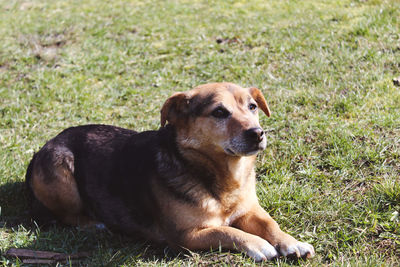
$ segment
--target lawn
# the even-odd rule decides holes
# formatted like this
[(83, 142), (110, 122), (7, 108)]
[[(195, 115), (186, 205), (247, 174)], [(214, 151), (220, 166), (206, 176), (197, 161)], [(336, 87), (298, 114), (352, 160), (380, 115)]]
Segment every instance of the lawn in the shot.
[[(255, 265), (252, 260), (239, 253), (225, 251), (176, 254), (167, 248), (154, 246), (107, 232), (54, 226), (48, 229), (40, 229), (29, 221), (23, 181), (27, 165), (33, 154), (48, 140), (66, 127), (90, 123), (103, 123), (139, 130), (160, 128), (159, 110), (165, 99), (174, 92), (186, 90), (203, 83), (218, 81), (229, 81), (245, 86), (255, 86), (263, 90), (272, 112), (271, 118), (261, 115), (261, 123), (268, 135), (268, 147), (259, 155), (257, 165), (257, 192), (262, 206), (276, 219), (283, 229), (298, 238), (314, 245), (317, 255), (311, 260), (295, 262), (282, 259), (262, 264), (274, 266), (300, 265), (315, 266), (400, 266), (400, 87), (392, 80), (400, 76), (400, 2), (395, 0), (285, 1), (262, 0), (256, 1), (120, 1), (100, 1), (2, 0), (0, 6), (0, 254), (12, 247), (70, 253), (90, 251), (92, 255), (76, 264), (81, 266), (178, 265)], [(0, 256), (0, 264), (18, 266), (18, 260)]]

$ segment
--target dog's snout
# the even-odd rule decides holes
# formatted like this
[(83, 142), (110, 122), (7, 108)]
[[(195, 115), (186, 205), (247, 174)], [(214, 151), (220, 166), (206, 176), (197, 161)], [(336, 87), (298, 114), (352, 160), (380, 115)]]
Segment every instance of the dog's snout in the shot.
[(264, 136), (264, 131), (260, 127), (257, 127), (249, 129), (244, 132), (245, 137), (248, 141), (256, 143), (260, 143), (263, 140)]

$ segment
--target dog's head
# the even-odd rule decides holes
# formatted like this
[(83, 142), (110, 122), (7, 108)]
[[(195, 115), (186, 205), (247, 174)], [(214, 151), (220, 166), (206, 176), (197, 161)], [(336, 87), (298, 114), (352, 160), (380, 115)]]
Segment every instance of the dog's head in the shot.
[(260, 109), (268, 116), (270, 116), (270, 111), (264, 97), (259, 89), (255, 88), (243, 88), (237, 85), (230, 83), (213, 83), (199, 86), (192, 90), (185, 92), (176, 93), (167, 99), (161, 111), (161, 125), (164, 126), (167, 122), (176, 128), (178, 144), (185, 148), (190, 148), (202, 151), (219, 152), (232, 156), (246, 156), (253, 155), (266, 147), (266, 140), (264, 132), (259, 123), (258, 116), (258, 110)]

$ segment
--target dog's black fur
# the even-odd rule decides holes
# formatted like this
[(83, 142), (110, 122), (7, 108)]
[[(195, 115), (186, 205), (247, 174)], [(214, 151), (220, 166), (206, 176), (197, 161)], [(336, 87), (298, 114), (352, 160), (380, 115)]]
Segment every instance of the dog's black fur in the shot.
[[(183, 192), (175, 181), (169, 181), (168, 177), (177, 177), (186, 172), (185, 167), (176, 145), (174, 127), (169, 125), (157, 131), (146, 131), (141, 133), (117, 127), (105, 125), (85, 125), (67, 129), (51, 140), (34, 156), (28, 168), (26, 182), (32, 197), (31, 180), (33, 163), (49, 167), (44, 176), (51, 177), (51, 169), (57, 161), (67, 165), (71, 162), (74, 167), (73, 171), (80, 195), (85, 205), (85, 213), (95, 220), (102, 221), (110, 230), (131, 234), (141, 234), (144, 228), (151, 228), (151, 224), (159, 222), (161, 215), (150, 185), (157, 179), (157, 183), (166, 187), (175, 197), (191, 202), (195, 202), (187, 192)], [(34, 218), (40, 220), (43, 215), (49, 215), (41, 204), (38, 208), (34, 209)], [(36, 199), (35, 203), (40, 204)]]

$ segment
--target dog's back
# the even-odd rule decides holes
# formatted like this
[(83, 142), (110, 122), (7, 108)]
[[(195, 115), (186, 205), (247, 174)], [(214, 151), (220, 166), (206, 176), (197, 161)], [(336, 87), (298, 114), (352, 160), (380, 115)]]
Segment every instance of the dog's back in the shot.
[(28, 167), (26, 182), (33, 199), (33, 217), (41, 222), (44, 216), (48, 219), (53, 219), (53, 215), (63, 223), (73, 225), (86, 225), (100, 221), (106, 224), (108, 228), (126, 233), (136, 234), (144, 232), (147, 237), (147, 229), (150, 229), (156, 215), (158, 215), (157, 206), (150, 187), (151, 180), (157, 171), (155, 158), (158, 152), (164, 147), (170, 152), (171, 142), (168, 130), (156, 131), (151, 131), (140, 133), (116, 127), (103, 125), (87, 125), (67, 129), (51, 140), (38, 152), (34, 156)]

